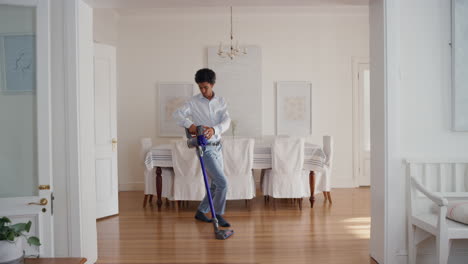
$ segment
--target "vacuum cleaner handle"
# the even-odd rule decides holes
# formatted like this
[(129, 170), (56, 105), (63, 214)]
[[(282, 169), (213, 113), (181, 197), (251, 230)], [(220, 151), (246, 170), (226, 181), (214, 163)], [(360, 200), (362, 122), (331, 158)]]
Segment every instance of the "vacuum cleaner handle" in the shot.
[[(196, 136), (199, 136), (204, 134), (204, 127), (202, 126), (197, 126), (196, 129)], [(185, 128), (186, 135), (187, 139), (189, 139), (193, 137), (188, 128)]]

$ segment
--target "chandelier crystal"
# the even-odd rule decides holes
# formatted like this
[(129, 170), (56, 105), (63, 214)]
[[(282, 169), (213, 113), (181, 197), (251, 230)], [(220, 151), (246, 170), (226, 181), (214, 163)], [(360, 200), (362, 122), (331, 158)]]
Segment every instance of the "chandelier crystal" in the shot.
[(230, 8), (230, 24), (231, 28), (230, 35), (230, 46), (228, 50), (224, 50), (223, 44), (224, 43), (220, 42), (219, 47), (217, 54), (222, 58), (229, 58), (232, 60), (237, 56), (247, 54), (247, 51), (245, 47), (242, 50), (240, 49), (238, 40), (237, 39), (235, 47), (233, 44), (234, 39), (233, 38), (233, 30), (232, 5)]

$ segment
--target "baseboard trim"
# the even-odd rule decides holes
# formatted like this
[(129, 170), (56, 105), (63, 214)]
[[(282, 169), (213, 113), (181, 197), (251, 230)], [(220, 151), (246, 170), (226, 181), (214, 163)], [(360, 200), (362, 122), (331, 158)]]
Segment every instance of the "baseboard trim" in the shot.
[(129, 183), (120, 183), (119, 186), (119, 191), (143, 191), (144, 189), (144, 183), (142, 182), (133, 182)]
[(334, 178), (332, 179), (333, 185), (332, 183), (332, 188), (352, 188), (356, 187), (353, 182), (353, 179), (347, 178)]

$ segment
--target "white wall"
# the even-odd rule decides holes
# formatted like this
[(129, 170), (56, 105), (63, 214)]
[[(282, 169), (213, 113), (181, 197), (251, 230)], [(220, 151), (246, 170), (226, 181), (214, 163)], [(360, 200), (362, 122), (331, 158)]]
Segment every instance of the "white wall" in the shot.
[[(468, 133), (456, 132), (451, 131), (451, 50), (449, 44), (451, 40), (451, 6), (449, 0), (413, 0), (411, 1), (401, 1), (401, 92), (400, 100), (401, 108), (401, 152), (402, 158), (409, 157), (468, 157)], [(453, 263), (468, 263), (468, 248), (466, 243), (464, 250), (452, 250), (460, 254), (465, 254), (464, 258), (459, 256)], [(423, 249), (423, 254), (431, 254), (435, 251), (430, 249)], [(403, 212), (399, 212), (398, 216), (399, 222), (403, 222)], [(454, 243), (452, 249), (460, 247), (460, 243)], [(402, 196), (393, 202), (397, 203), (403, 199)], [(418, 107), (413, 107), (416, 99)], [(402, 241), (392, 241), (397, 244)], [(404, 228), (403, 223), (398, 226)]]
[(93, 9), (93, 20), (94, 42), (101, 43), (111, 45), (117, 47), (118, 36), (117, 25), (118, 21), (118, 17), (119, 17), (117, 12), (111, 9)]
[[(385, 248), (386, 252), (385, 263), (406, 263), (406, 224), (405, 201), (405, 172), (402, 160), (406, 158), (468, 158), (468, 133), (456, 132), (451, 131), (451, 87), (450, 20), (450, 0), (412, 0), (410, 1), (386, 1), (386, 14), (387, 30), (392, 29), (386, 36), (387, 53), (385, 62), (387, 69), (385, 78), (387, 83), (387, 109), (394, 109), (397, 114), (386, 129), (387, 140), (397, 140), (390, 155), (387, 147), (387, 173), (385, 182), (387, 195), (385, 206), (386, 229)], [(453, 245), (449, 263), (467, 263), (468, 243), (457, 241)], [(435, 263), (434, 254), (434, 239), (421, 247), (418, 263)]]
[[(401, 36), (402, 79), (401, 84), (403, 88), (401, 95), (402, 152), (403, 156), (415, 156), (430, 153), (432, 157), (441, 155), (453, 157), (468, 157), (468, 132), (451, 132), (451, 50), (449, 44), (451, 40), (450, 0), (429, 0), (431, 1), (415, 0), (402, 3), (401, 10), (402, 27)], [(418, 100), (418, 107), (412, 107), (416, 98), (420, 98), (422, 94), (425, 100)]]
[(380, 263), (385, 263), (385, 254), (386, 236), (385, 229), (386, 225), (385, 220), (385, 159), (385, 155), (376, 155), (376, 153), (384, 153), (386, 148), (385, 143), (385, 121), (384, 117), (385, 95), (385, 25), (385, 0), (371, 0), (369, 7), (370, 35), (370, 111), (371, 133), (371, 216), (370, 256)]
[[(275, 81), (303, 80), (311, 81), (313, 86), (313, 134), (311, 139), (321, 145), (323, 135), (329, 134), (335, 137), (336, 155), (333, 183), (334, 187), (351, 187), (353, 183), (352, 150), (352, 57), (369, 57), (368, 7), (300, 8), (234, 8), (235, 35), (242, 43), (261, 46), (263, 56), (262, 73), (263, 135), (275, 134)], [(118, 22), (118, 122), (119, 144), (119, 181), (121, 190), (143, 189), (143, 176), (139, 158), (139, 137), (152, 136), (154, 145), (168, 142), (168, 138), (158, 138), (158, 119), (156, 91), (157, 81), (193, 81), (194, 74), (198, 69), (207, 66), (206, 47), (228, 41), (229, 25), (229, 14), (227, 8), (206, 8), (202, 9), (160, 9), (141, 11), (126, 11), (121, 13)]]

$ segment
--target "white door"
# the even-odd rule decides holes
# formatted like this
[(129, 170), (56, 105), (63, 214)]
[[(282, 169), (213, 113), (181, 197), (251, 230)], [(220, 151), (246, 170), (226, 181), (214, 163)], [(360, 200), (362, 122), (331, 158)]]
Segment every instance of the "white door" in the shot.
[(53, 231), (53, 199), (51, 137), (50, 79), (49, 26), (49, 0), (38, 1), (30, 0), (0, 0), (0, 180), (0, 216), (9, 217), (14, 223), (32, 221), (32, 226), (30, 234), (38, 237), (43, 245), (38, 248), (29, 246), (22, 240), (27, 255), (54, 256)]
[(360, 155), (359, 165), (360, 169), (359, 178), (359, 186), (370, 186), (370, 157), (371, 159), (370, 150), (370, 77), (369, 64), (359, 64), (359, 72), (358, 76), (359, 90), (359, 118), (360, 138), (359, 149)]
[(95, 44), (94, 66), (95, 90), (95, 141), (96, 159), (95, 164), (97, 211), (97, 218), (100, 218), (118, 214), (118, 182), (117, 159), (117, 144), (116, 99), (116, 49), (111, 46), (100, 44)]

